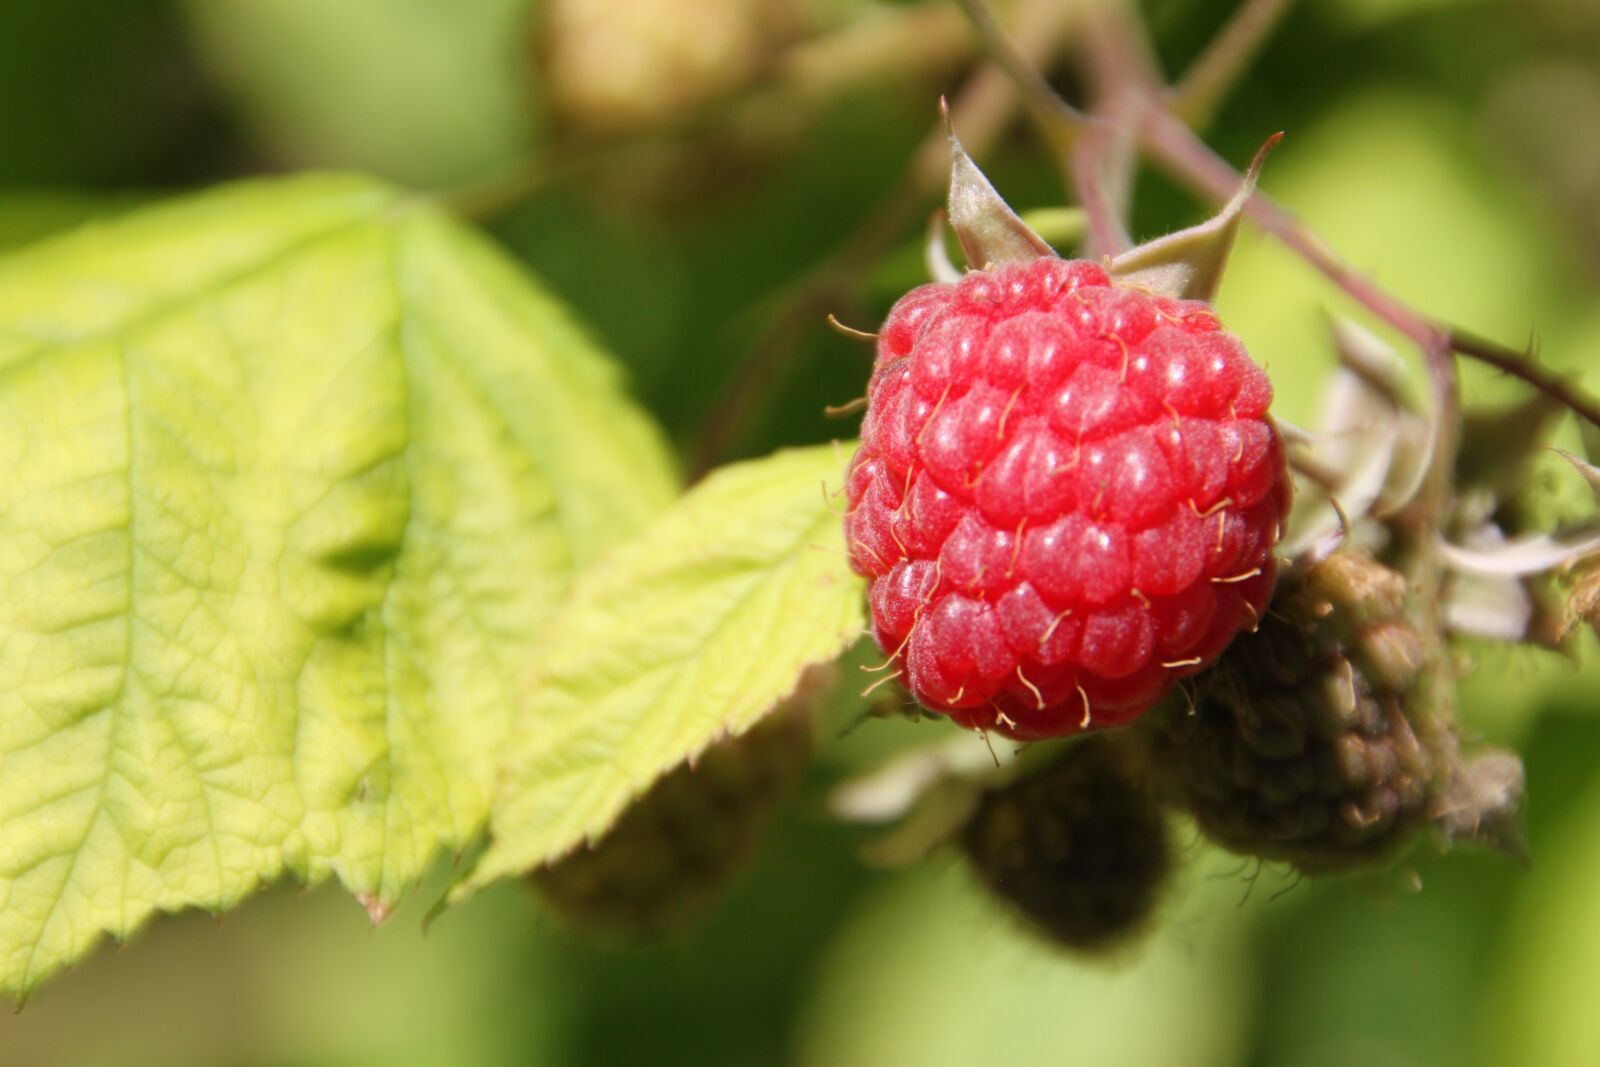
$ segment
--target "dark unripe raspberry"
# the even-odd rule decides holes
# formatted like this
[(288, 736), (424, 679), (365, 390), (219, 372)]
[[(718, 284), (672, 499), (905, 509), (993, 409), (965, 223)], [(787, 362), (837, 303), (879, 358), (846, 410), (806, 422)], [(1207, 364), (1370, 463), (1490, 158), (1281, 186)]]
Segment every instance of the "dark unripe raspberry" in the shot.
[(711, 909), (743, 869), (775, 805), (798, 783), (813, 749), (812, 685), (742, 735), (717, 742), (693, 762), (668, 773), (632, 805), (600, 840), (534, 872), (530, 880), (542, 896), (570, 922), (598, 934), (624, 940), (641, 940), (662, 936), (691, 925)]
[(1292, 863), (1308, 873), (1330, 873), (1384, 865), (1408, 847), (1436, 813), (1434, 801), (1456, 772), (1457, 748), (1451, 725), (1423, 706), (1433, 659), (1426, 638), (1405, 616), (1406, 586), (1401, 575), (1362, 555), (1346, 551), (1285, 580), (1258, 632), (1241, 637), (1199, 683), (1194, 709), (1172, 706), (1150, 724), (1153, 752), (1164, 781), (1212, 839), (1234, 851)]
[(854, 567), (869, 580), (874, 634), (920, 703), (965, 725), (1030, 740), (1126, 723), (1152, 706), (1177, 679), (1202, 671), (1240, 631), (1257, 624), (1275, 581), (1273, 551), (1291, 498), (1282, 442), (1267, 414), (1270, 382), (1204, 303), (1169, 299), (1113, 282), (1098, 264), (1046, 257), (916, 289), (895, 305), (882, 329), (860, 448), (849, 471), (847, 537)]
[(1130, 747), (1097, 736), (1074, 744), (1063, 756), (1036, 773), (986, 794), (960, 834), (962, 848), (985, 883), (1039, 930), (1064, 947), (1088, 951), (1108, 948), (1138, 930), (1154, 911), (1172, 864), (1172, 850), (1165, 818)]

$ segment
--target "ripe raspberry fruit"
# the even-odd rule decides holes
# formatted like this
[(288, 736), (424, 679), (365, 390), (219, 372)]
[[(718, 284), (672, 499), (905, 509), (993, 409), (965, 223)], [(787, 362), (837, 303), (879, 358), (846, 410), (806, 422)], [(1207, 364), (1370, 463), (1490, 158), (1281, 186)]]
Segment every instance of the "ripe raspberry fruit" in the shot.
[(1275, 580), (1273, 552), (1291, 499), (1282, 441), (1266, 413), (1273, 392), (1266, 376), (1204, 302), (1168, 298), (1115, 282), (1098, 264), (1047, 257), (968, 273), (960, 282), (921, 286), (900, 299), (881, 330), (861, 445), (849, 471), (846, 533), (854, 568), (869, 580), (874, 633), (919, 702), (969, 728), (992, 729), (1018, 739), (1039, 739), (1130, 722), (1155, 703), (1177, 679), (1199, 672), (1263, 614)]

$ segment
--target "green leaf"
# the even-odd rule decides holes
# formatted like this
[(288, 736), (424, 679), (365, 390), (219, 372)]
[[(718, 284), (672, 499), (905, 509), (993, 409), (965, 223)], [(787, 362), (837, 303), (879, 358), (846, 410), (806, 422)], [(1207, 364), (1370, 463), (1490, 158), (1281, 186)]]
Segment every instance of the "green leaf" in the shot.
[(0, 255), (38, 240), (80, 226), (108, 220), (153, 199), (152, 195), (124, 191), (107, 192), (76, 189), (26, 189), (0, 192)]
[(496, 879), (528, 870), (604, 833), (630, 801), (662, 774), (700, 752), (722, 735), (742, 733), (796, 687), (805, 666), (833, 659), (859, 635), (864, 621), (862, 582), (848, 568), (840, 519), (829, 496), (842, 482), (846, 459), (834, 447), (793, 450), (721, 469), (580, 579), (532, 669), (531, 697), (513, 727), (491, 818), (492, 843), (454, 894), (457, 900)]
[(482, 831), (496, 754), (518, 694), (511, 681), (576, 568), (641, 525), (674, 494), (671, 468), (652, 425), (618, 392), (615, 371), (553, 304), (487, 245), (431, 208), (360, 178), (317, 177), (238, 185), (54, 240), (0, 261), (0, 670), (0, 989), (16, 995), (85, 953), (103, 930), (123, 939), (156, 910), (227, 907), (284, 871), (309, 881), (334, 873), (380, 920), (440, 848), (462, 849)]

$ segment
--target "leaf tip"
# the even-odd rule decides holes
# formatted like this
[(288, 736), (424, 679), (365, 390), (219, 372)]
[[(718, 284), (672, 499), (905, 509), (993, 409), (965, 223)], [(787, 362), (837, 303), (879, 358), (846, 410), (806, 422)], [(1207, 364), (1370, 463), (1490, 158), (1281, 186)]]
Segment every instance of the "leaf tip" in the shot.
[(373, 928), (377, 927), (383, 924), (393, 912), (395, 906), (393, 902), (384, 900), (380, 895), (365, 890), (356, 892), (355, 897), (357, 901), (366, 912)]
[(424, 937), (430, 932), (434, 924), (449, 908), (454, 899), (454, 889), (442, 896), (430, 907), (421, 920), (421, 931)]

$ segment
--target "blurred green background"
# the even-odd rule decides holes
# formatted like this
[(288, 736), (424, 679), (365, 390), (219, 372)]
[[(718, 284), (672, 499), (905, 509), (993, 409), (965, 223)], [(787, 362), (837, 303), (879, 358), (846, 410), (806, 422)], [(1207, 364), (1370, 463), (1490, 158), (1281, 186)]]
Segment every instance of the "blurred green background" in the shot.
[[(1035, 944), (979, 895), (952, 856), (901, 872), (870, 871), (857, 858), (862, 836), (825, 818), (821, 792), (874, 751), (935, 736), (939, 725), (874, 722), (825, 748), (809, 791), (780, 818), (756, 869), (708, 926), (662, 947), (599, 949), (566, 931), (514, 885), (488, 893), (421, 932), (446, 870), (377, 931), (339, 890), (276, 888), (222, 920), (196, 914), (161, 919), (120, 952), (108, 946), (0, 1022), (0, 1064), (474, 1065), (479, 1064), (1014, 1064), (1556, 1067), (1600, 1063), (1600, 751), (1599, 672), (1544, 653), (1465, 647), (1468, 729), (1519, 747), (1527, 760), (1532, 869), (1477, 854), (1427, 859), (1373, 881), (1299, 884), (1195, 847), (1150, 939), (1108, 961), (1075, 961)], [(253, 173), (313, 167), (361, 168), (420, 188), (453, 189), (548, 166), (529, 196), (484, 214), (490, 231), (576, 309), (630, 370), (636, 390), (691, 458), (717, 418), (721, 459), (849, 433), (821, 411), (861, 393), (867, 355), (794, 301), (801, 280), (884, 202), (931, 123), (933, 101), (970, 75), (970, 47), (943, 24), (889, 45), (872, 79), (752, 99), (703, 115), (690, 83), (782, 82), (788, 45), (885, 13), (859, 0), (769, 3), (732, 66), (684, 59), (654, 103), (623, 105), (555, 82), (562, 52), (618, 48), (628, 19), (604, 18), (559, 46), (540, 0), (60, 0), (0, 3), (0, 246), (13, 247), (170, 192)], [(1427, 311), (1515, 345), (1535, 332), (1550, 363), (1600, 376), (1600, 0), (1301, 0), (1210, 130), (1218, 151), (1241, 162), (1269, 132), (1288, 130), (1263, 184), (1359, 267)], [(1272, 371), (1286, 416), (1308, 421), (1330, 360), (1324, 312), (1350, 306), (1278, 246), (1247, 233), (1220, 298), (1224, 316)], [(918, 276), (913, 248), (925, 206), (910, 198), (890, 256), (827, 306), (865, 328)], [(980, 160), (1019, 208), (1055, 204), (1060, 184), (1039, 142), (1019, 123)], [(1170, 72), (1194, 57), (1225, 12), (1216, 0), (1146, 0), (1155, 45)], [(1145, 237), (1194, 220), (1201, 210), (1154, 176), (1142, 178), (1135, 224)], [(675, 7), (723, 28), (738, 3), (680, 0)], [(1511, 384), (1471, 373), (1469, 400), (1509, 399)], [(686, 137), (637, 133), (690, 116)], [(621, 129), (631, 148), (595, 149)]]

